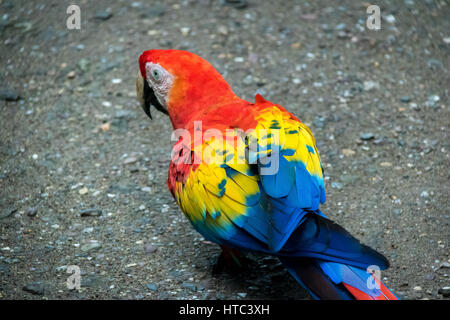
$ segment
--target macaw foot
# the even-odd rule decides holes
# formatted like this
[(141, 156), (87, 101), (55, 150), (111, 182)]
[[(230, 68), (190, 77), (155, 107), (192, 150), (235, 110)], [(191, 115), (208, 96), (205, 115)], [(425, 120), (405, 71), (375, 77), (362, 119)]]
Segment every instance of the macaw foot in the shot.
[(239, 250), (227, 247), (221, 245), (222, 251), (216, 263), (213, 268), (213, 273), (217, 274), (221, 272), (225, 269), (232, 271), (240, 271), (248, 269), (249, 259), (244, 256)]

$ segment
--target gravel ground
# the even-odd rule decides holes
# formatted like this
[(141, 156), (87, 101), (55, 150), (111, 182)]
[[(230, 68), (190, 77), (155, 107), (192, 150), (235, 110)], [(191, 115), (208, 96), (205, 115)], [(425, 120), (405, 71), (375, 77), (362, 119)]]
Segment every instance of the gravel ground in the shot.
[[(377, 1), (382, 13), (381, 31), (366, 30), (366, 3), (359, 1), (253, 1), (243, 8), (224, 6), (221, 0), (144, 2), (114, 1), (78, 1), (81, 9), (81, 30), (67, 30), (66, 9), (73, 1), (16, 1), (0, 1), (0, 98), (0, 299), (310, 299), (309, 295), (297, 285), (277, 261), (272, 258), (251, 254), (249, 270), (212, 272), (221, 249), (203, 240), (191, 227), (166, 189), (166, 180), (171, 147), (169, 120), (158, 113), (151, 122), (138, 107), (134, 86), (138, 54), (149, 48), (170, 48), (190, 50), (208, 59), (227, 79), (237, 94), (252, 101), (256, 92), (284, 106), (310, 126), (315, 135), (325, 168), (327, 196), (323, 211), (367, 244), (384, 253), (391, 261), (391, 269), (382, 272), (382, 278), (400, 297), (408, 299), (445, 299), (449, 289), (449, 122), (448, 88), (449, 81), (450, 5), (445, 1)], [(66, 288), (67, 268), (76, 264), (81, 270), (81, 290), (70, 290)]]

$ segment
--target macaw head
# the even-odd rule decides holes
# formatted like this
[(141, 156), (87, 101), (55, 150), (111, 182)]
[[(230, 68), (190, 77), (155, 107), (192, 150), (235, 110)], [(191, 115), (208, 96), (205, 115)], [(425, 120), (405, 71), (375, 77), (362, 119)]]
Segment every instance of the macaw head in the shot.
[(169, 116), (175, 129), (181, 127), (196, 114), (203, 111), (207, 108), (212, 108), (229, 100), (237, 98), (227, 83), (208, 61), (190, 52), (178, 50), (149, 50), (142, 53), (139, 59), (139, 71), (136, 85), (138, 98), (146, 114), (151, 118), (150, 108), (151, 104), (158, 110)]

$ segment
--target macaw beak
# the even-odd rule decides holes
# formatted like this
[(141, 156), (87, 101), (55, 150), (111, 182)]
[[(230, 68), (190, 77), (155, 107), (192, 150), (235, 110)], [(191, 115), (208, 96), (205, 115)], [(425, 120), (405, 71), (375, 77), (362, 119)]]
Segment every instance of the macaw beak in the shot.
[(168, 113), (158, 100), (155, 94), (153, 89), (149, 86), (148, 82), (141, 76), (140, 72), (138, 72), (136, 83), (136, 90), (138, 99), (144, 111), (149, 118), (152, 119), (150, 108), (151, 104), (158, 110), (168, 115)]

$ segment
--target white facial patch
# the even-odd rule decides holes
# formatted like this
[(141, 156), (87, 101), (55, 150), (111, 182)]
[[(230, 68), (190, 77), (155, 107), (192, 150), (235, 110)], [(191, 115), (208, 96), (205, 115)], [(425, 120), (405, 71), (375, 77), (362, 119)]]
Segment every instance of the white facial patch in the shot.
[(147, 80), (150, 87), (154, 92), (160, 104), (167, 110), (167, 105), (169, 97), (169, 92), (172, 86), (174, 78), (171, 74), (158, 64), (150, 62), (147, 62), (145, 66)]

